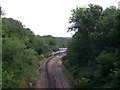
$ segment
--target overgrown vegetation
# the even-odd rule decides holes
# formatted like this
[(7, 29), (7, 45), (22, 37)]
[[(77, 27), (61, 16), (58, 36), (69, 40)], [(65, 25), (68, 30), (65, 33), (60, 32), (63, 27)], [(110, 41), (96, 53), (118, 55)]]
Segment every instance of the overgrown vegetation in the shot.
[(4, 88), (23, 88), (27, 87), (28, 82), (34, 82), (36, 81), (38, 77), (38, 73), (37, 70), (41, 62), (42, 61), (38, 62), (36, 58), (43, 56), (40, 58), (38, 58), (43, 60), (42, 58), (48, 54), (54, 51), (57, 51), (59, 47), (66, 47), (67, 44), (68, 43), (62, 40), (59, 40), (51, 36), (43, 36), (35, 35), (29, 28), (25, 28), (20, 21), (15, 20), (11, 18), (2, 18), (2, 55), (3, 64), (2, 65), (2, 81), (3, 79), (2, 86)]
[(69, 66), (71, 69), (75, 79), (77, 86), (75, 87), (90, 87), (109, 88), (120, 88), (120, 41), (120, 10), (119, 10), (112, 6), (103, 10), (101, 6), (91, 4), (87, 6), (89, 7), (76, 7), (78, 8), (72, 10), (72, 15), (70, 18), (70, 22), (71, 26), (69, 27), (69, 31), (75, 31), (75, 33), (70, 43), (69, 44), (67, 54), (63, 59), (64, 64), (69, 65)]

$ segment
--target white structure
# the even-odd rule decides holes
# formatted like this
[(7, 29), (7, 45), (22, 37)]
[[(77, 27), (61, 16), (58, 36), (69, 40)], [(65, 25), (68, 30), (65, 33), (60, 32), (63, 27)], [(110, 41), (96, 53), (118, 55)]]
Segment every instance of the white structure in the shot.
[(56, 55), (61, 53), (65, 53), (67, 50), (67, 48), (59, 48), (59, 51), (53, 52), (52, 55)]
[(59, 48), (59, 51), (66, 51), (68, 49), (66, 48)]
[(118, 9), (120, 9), (120, 0), (118, 3)]

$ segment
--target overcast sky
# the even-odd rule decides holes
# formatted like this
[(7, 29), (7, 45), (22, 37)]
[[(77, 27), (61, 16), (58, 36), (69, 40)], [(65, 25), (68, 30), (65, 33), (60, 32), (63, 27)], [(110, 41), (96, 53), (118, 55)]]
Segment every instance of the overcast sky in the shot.
[(83, 6), (87, 6), (87, 4), (91, 4), (89, 3), (101, 5), (104, 9), (107, 7), (111, 6), (115, 6), (118, 7), (118, 1), (120, 1), (120, 0), (1, 0), (1, 5), (4, 10), (6, 14), (5, 18), (6, 17), (10, 17), (20, 21), (28, 28), (29, 28), (37, 35), (47, 35), (58, 36), (67, 37), (71, 36), (71, 33), (67, 33), (67, 29), (69, 26), (70, 25), (68, 20), (71, 15), (71, 10), (76, 8), (76, 6), (80, 7)]

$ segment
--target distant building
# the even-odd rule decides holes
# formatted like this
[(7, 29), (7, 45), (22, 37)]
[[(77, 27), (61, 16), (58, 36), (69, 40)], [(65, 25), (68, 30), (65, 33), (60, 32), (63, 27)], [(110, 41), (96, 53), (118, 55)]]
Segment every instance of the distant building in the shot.
[(120, 0), (118, 3), (118, 9), (120, 9)]

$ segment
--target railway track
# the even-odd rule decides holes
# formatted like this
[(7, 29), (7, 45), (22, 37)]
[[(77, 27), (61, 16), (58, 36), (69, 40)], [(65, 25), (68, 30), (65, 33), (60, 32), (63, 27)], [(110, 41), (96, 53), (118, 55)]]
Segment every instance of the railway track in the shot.
[(62, 64), (59, 62), (61, 62), (60, 58), (61, 58), (63, 54), (59, 53), (60, 54), (55, 54), (45, 60), (44, 60), (39, 69), (40, 75), (40, 76), (37, 82), (36, 83), (35, 88), (49, 88), (47, 89), (52, 88), (56, 89), (63, 88), (67, 88), (68, 86), (66, 83), (67, 81), (62, 71), (61, 70), (61, 65), (60, 67), (58, 66)]
[[(59, 72), (59, 70), (58, 66), (57, 66), (60, 60), (61, 59), (56, 60), (53, 66), (54, 70), (54, 73), (50, 72), (49, 69), (49, 65), (52, 59), (56, 57), (58, 55), (54, 55), (56, 56), (53, 56), (47, 60), (46, 65), (45, 63), (46, 73), (47, 87), (48, 88), (57, 88), (55, 89), (60, 88), (66, 88), (62, 78)], [(59, 82), (59, 83), (58, 84), (58, 82)]]
[[(58, 66), (56, 66), (56, 72), (57, 75), (60, 82), (62, 88), (68, 88), (69, 87), (68, 83), (65, 82), (65, 78), (66, 79), (63, 75), (62, 77), (63, 73), (64, 72), (62, 72), (60, 67)], [(61, 60), (59, 59), (58, 58), (57, 63), (56, 65), (61, 65), (60, 62), (61, 64)]]
[[(60, 75), (59, 71), (60, 71), (58, 67), (56, 65), (56, 74), (58, 74), (58, 78), (59, 78), (62, 88), (65, 88), (64, 83)], [(60, 59), (56, 62), (58, 63)], [(58, 70), (58, 73), (57, 72)]]
[(48, 65), (51, 59), (52, 59), (56, 56), (51, 56), (53, 57), (48, 58), (46, 63), (45, 66), (45, 71), (46, 75), (45, 73), (46, 79), (46, 87), (49, 88), (56, 88), (56, 86), (54, 76), (50, 75), (48, 68), (49, 68)]

